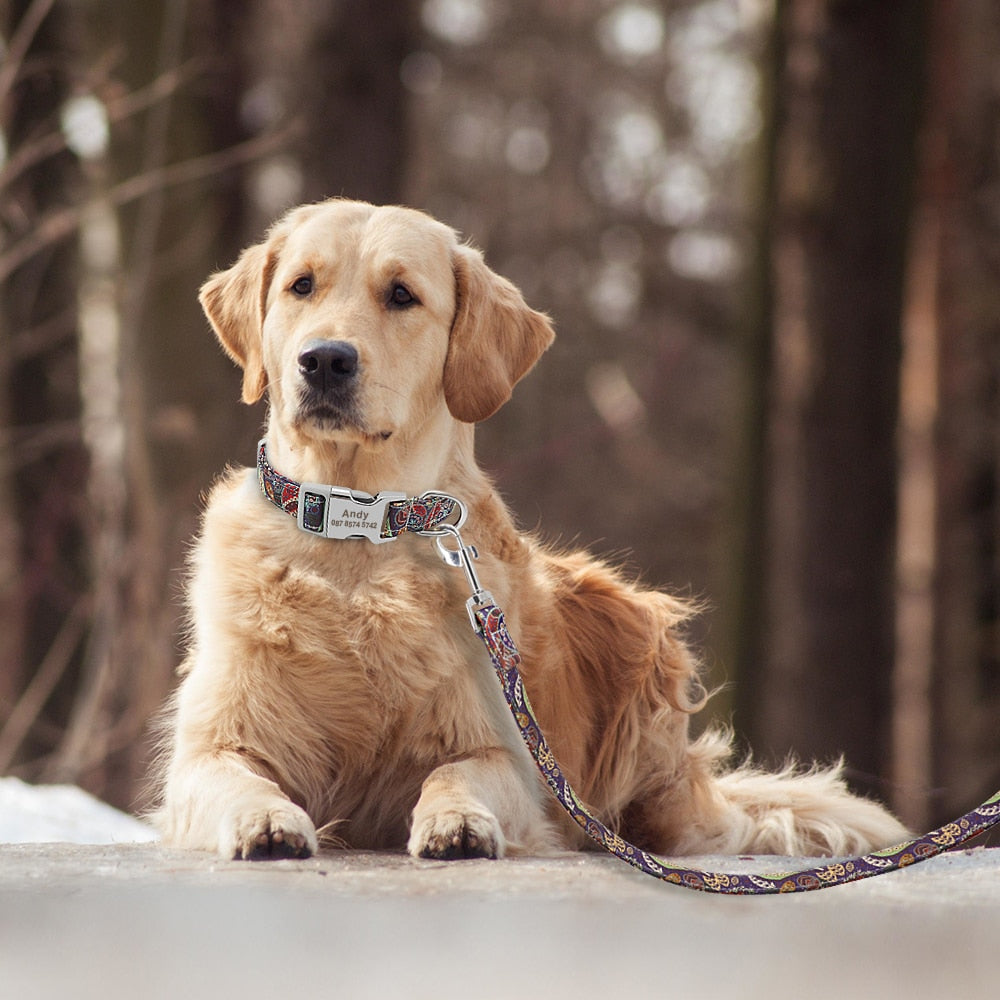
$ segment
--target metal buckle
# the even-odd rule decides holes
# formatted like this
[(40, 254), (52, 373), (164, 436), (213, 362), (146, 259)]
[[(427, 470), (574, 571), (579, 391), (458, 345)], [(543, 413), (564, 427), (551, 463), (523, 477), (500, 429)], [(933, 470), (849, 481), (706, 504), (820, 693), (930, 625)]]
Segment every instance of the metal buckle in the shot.
[(399, 492), (383, 492), (376, 495), (314, 483), (301, 483), (299, 490), (297, 520), (299, 528), (307, 533), (337, 540), (366, 539), (375, 544), (391, 541), (391, 536), (382, 537), (388, 503), (406, 499), (406, 494)]

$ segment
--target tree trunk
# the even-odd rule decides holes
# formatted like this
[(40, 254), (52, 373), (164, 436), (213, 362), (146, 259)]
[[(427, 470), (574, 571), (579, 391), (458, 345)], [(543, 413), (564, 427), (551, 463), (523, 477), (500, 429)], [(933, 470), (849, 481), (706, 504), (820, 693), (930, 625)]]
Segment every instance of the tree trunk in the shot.
[(1000, 291), (997, 284), (1000, 164), (995, 143), (1000, 121), (1000, 89), (996, 76), (996, 48), (1000, 41), (1000, 10), (989, 0), (935, 0), (936, 50), (923, 196), (925, 209), (937, 218), (938, 295), (936, 305), (938, 419), (935, 444), (935, 574), (931, 592), (935, 608), (931, 723), (933, 772), (924, 778), (931, 818), (942, 821), (964, 812), (1000, 785), (1000, 434)]
[(296, 83), (304, 118), (310, 125), (297, 146), (304, 173), (304, 201), (340, 195), (380, 203), (392, 203), (400, 199), (409, 140), (404, 90), (401, 81), (400, 66), (413, 45), (416, 28), (415, 3), (394, 3), (390, 15), (383, 6), (364, 0), (346, 0), (328, 6), (297, 62), (298, 71)]
[(760, 579), (747, 581), (747, 593), (759, 586), (760, 634), (748, 629), (739, 668), (738, 725), (764, 755), (832, 759), (844, 752), (857, 785), (871, 788), (887, 770), (894, 615), (893, 589), (896, 468), (895, 434), (898, 391), (901, 304), (924, 40), (921, 5), (901, 0), (864, 4), (814, 0), (791, 0), (778, 6), (773, 215), (769, 222), (768, 285), (770, 339), (765, 342), (769, 374), (760, 523), (749, 528), (761, 543)]
[[(240, 175), (208, 175), (186, 186), (152, 183), (144, 196), (115, 212), (102, 205), (102, 187), (158, 171), (228, 147), (243, 138), (231, 115), (224, 130), (213, 129), (211, 93), (240, 94), (241, 68), (235, 46), (203, 64), (210, 68), (199, 84), (168, 84), (146, 110), (124, 123), (113, 144), (106, 177), (92, 191), (93, 202), (121, 243), (120, 255), (103, 274), (84, 271), (80, 287), (114, 289), (105, 309), (118, 330), (112, 349), (101, 361), (104, 384), (93, 383), (92, 407), (113, 396), (117, 409), (107, 415), (114, 433), (92, 440), (91, 504), (94, 605), (85, 671), (59, 752), (42, 775), (48, 780), (75, 780), (115, 804), (131, 807), (140, 796), (149, 759), (149, 721), (164, 701), (173, 681), (181, 608), (177, 600), (186, 546), (197, 526), (198, 498), (227, 459), (251, 450), (261, 413), (240, 411), (233, 369), (210, 335), (197, 302), (197, 289), (209, 272), (234, 255), (240, 235), (219, 230), (234, 224), (234, 186)], [(134, 93), (180, 69), (192, 46), (192, 26), (224, 20), (226, 5), (183, 0), (164, 0), (138, 7), (103, 4), (90, 7), (97, 61), (104, 38), (121, 39), (126, 55), (116, 69), (128, 92)], [(117, 452), (104, 448), (116, 434), (121, 440)], [(232, 394), (218, 391), (231, 378)]]
[[(4, 437), (0, 467), (0, 565), (0, 727), (15, 714), (15, 726), (0, 734), (0, 772), (16, 757), (48, 753), (70, 699), (48, 696), (61, 678), (71, 678), (77, 665), (80, 631), (76, 614), (86, 591), (83, 498), (87, 463), (79, 441), (74, 270), (76, 245), (71, 237), (49, 242), (12, 272), (0, 288), (0, 314), (3, 324), (0, 352), (0, 402)], [(7, 5), (3, 36), (10, 43), (22, 37), (27, 47), (18, 53), (12, 43), (5, 53), (4, 130), (9, 149), (6, 168), (58, 136), (60, 108), (69, 95), (71, 74), (76, 63), (72, 8), (18, 0)], [(4, 252), (11, 252), (42, 229), (45, 216), (73, 204), (80, 177), (73, 158), (65, 149), (43, 156), (31, 169), (5, 171), (0, 190)], [(35, 726), (30, 742), (22, 746), (26, 731), (17, 720), (24, 716), (14, 706), (37, 668), (44, 667), (45, 691), (36, 686), (32, 722), (48, 702), (50, 727)]]

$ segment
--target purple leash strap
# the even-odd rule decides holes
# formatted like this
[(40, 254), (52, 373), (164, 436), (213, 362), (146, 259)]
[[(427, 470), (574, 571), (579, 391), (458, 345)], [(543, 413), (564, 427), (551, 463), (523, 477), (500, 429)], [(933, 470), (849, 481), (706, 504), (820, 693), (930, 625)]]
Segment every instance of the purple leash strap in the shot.
[[(927, 834), (883, 850), (806, 869), (763, 874), (705, 871), (682, 865), (632, 845), (597, 819), (576, 795), (550, 749), (533, 712), (520, 675), (520, 654), (506, 626), (503, 614), (490, 593), (482, 589), (471, 562), (479, 556), (473, 546), (465, 546), (457, 529), (445, 524), (438, 530), (426, 533), (437, 536), (439, 552), (449, 565), (464, 568), (473, 593), (466, 605), (473, 627), (484, 643), (519, 732), (547, 785), (564, 809), (592, 840), (621, 860), (658, 879), (688, 888), (719, 894), (760, 895), (808, 891), (840, 885), (896, 870), (923, 861), (964, 843), (1000, 823), (1000, 790), (971, 812)], [(459, 547), (453, 551), (440, 543), (444, 535), (453, 534)]]
[[(258, 445), (257, 470), (261, 491), (274, 505), (296, 519), (300, 529), (315, 536), (340, 539), (365, 539), (374, 543), (391, 541), (406, 531), (435, 538), (440, 556), (450, 566), (464, 569), (473, 594), (466, 605), (472, 627), (483, 640), (516, 725), (546, 784), (573, 820), (601, 847), (644, 873), (684, 887), (719, 894), (759, 895), (807, 891), (841, 885), (906, 867), (960, 845), (1000, 823), (1000, 790), (968, 814), (923, 836), (880, 851), (803, 870), (761, 874), (701, 871), (634, 847), (592, 815), (572, 789), (548, 745), (531, 708), (519, 671), (521, 658), (493, 596), (481, 587), (472, 562), (479, 557), (474, 547), (465, 545), (458, 530), (465, 521), (466, 507), (453, 496), (432, 491), (412, 499), (401, 493), (369, 494), (324, 484), (296, 483), (271, 468), (263, 439)], [(442, 543), (451, 534), (458, 546), (452, 550)], [(446, 522), (457, 511), (456, 523)]]
[(507, 629), (502, 611), (492, 603), (477, 604), (472, 612), (519, 731), (548, 786), (572, 819), (596, 842), (613, 855), (649, 875), (684, 887), (720, 894), (758, 895), (807, 891), (841, 885), (894, 870), (931, 858), (980, 834), (1000, 822), (1000, 790), (968, 814), (925, 835), (884, 850), (799, 871), (759, 874), (704, 871), (684, 866), (631, 845), (592, 815), (573, 791), (548, 746), (529, 703), (519, 672), (520, 656)]

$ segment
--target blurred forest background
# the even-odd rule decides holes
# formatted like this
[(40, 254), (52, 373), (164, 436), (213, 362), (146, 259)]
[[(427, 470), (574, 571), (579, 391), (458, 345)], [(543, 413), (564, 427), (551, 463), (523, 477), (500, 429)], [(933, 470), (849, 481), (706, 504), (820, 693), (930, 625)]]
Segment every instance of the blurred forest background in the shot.
[(336, 195), (422, 207), (460, 230), (556, 322), (559, 340), (504, 410), (479, 430), (479, 453), (526, 527), (627, 560), (648, 581), (709, 602), (695, 630), (713, 683), (727, 685), (712, 704), (762, 759), (847, 757), (852, 783), (891, 802), (916, 828), (963, 813), (1000, 785), (1000, 4), (988, 0), (97, 0), (1, 0), (0, 26), (0, 774), (78, 783), (121, 807), (136, 803), (149, 750), (149, 722), (172, 687), (179, 654), (179, 595), (187, 541), (198, 525), (199, 497), (226, 462), (250, 464), (264, 410), (239, 405), (239, 378), (208, 332), (195, 291), (290, 204)]

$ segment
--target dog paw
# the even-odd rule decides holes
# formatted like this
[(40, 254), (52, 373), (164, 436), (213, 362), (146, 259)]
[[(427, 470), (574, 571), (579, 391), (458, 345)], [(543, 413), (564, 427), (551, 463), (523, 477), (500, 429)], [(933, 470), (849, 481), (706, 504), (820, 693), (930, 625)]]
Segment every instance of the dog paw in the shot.
[(446, 810), (429, 815), (414, 824), (408, 846), (410, 854), (417, 857), (450, 860), (461, 858), (486, 858), (495, 859), (503, 855), (505, 846), (502, 832), (498, 821), (490, 812), (475, 810)]
[(240, 816), (233, 826), (232, 851), (222, 851), (236, 860), (248, 860), (305, 859), (316, 853), (318, 846), (317, 836), (312, 822), (304, 811), (290, 803), (284, 803), (279, 806), (253, 811)]

